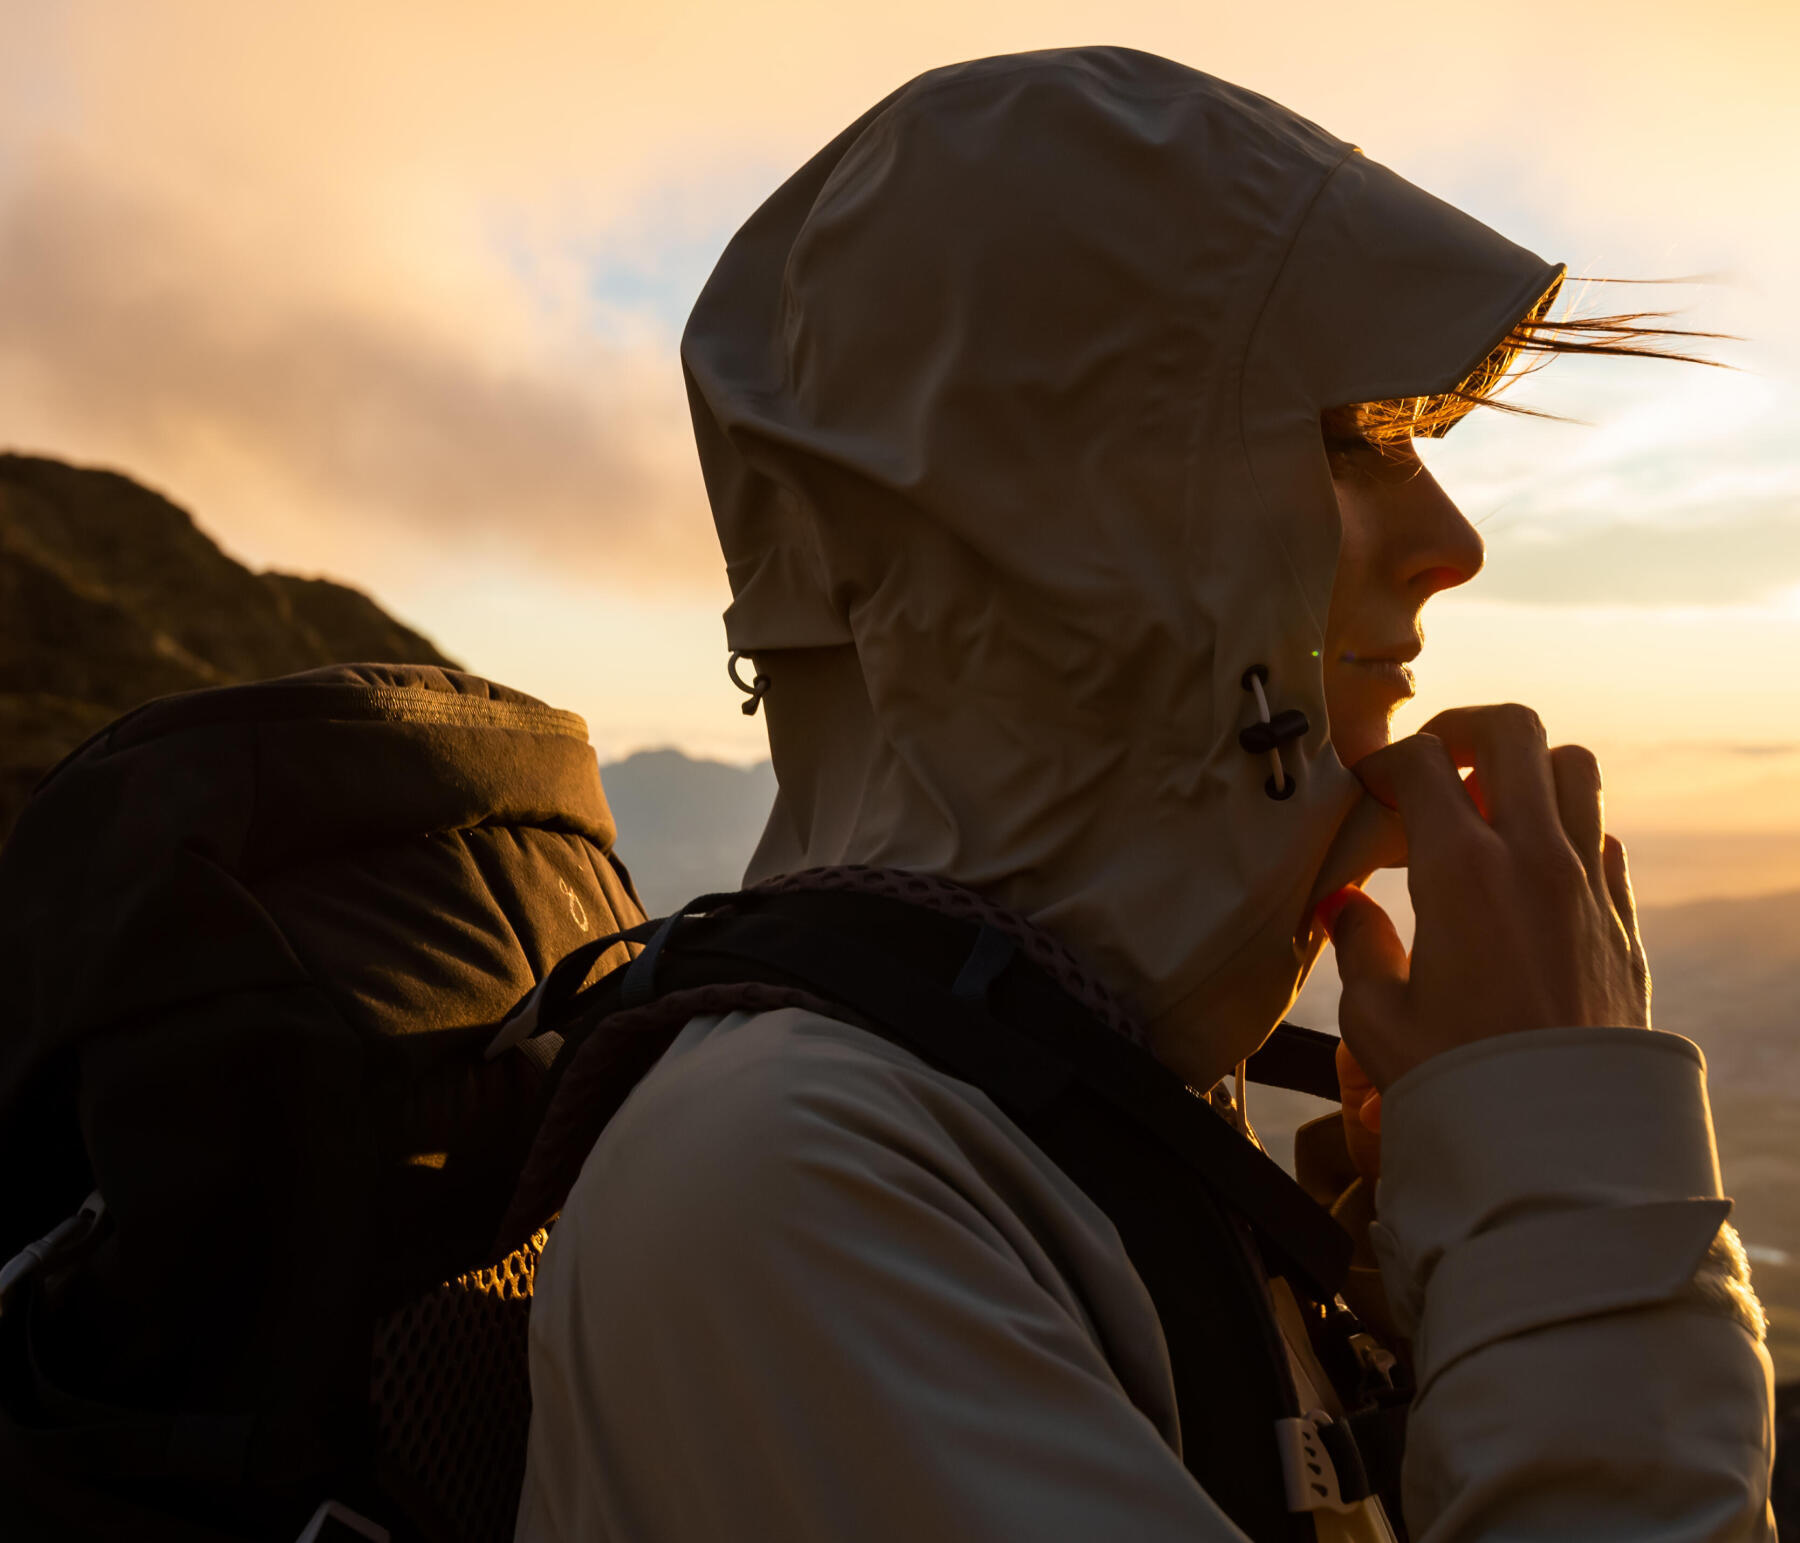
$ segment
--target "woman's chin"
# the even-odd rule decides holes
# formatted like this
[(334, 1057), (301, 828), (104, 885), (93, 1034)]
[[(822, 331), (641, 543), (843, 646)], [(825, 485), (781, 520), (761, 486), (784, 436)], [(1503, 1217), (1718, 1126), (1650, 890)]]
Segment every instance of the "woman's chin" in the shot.
[(1367, 756), (1387, 746), (1391, 741), (1389, 725), (1391, 709), (1384, 709), (1373, 719), (1352, 715), (1349, 723), (1341, 727), (1335, 714), (1332, 723), (1332, 740), (1340, 761), (1345, 767), (1353, 767)]
[(1332, 741), (1342, 764), (1348, 767), (1391, 743), (1391, 720), (1397, 709), (1412, 696), (1412, 674), (1403, 664), (1372, 661), (1362, 664), (1347, 662), (1326, 672), (1325, 694)]

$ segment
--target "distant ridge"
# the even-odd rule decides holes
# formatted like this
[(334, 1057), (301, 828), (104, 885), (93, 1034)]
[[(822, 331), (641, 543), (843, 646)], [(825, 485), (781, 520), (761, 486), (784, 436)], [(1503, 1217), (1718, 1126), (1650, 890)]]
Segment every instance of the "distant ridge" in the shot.
[(618, 851), (629, 867), (649, 913), (659, 915), (703, 893), (736, 889), (766, 821), (776, 788), (772, 765), (766, 761), (747, 766), (691, 758), (676, 749), (643, 751), (601, 767), (602, 778), (618, 829)]
[(33, 456), (0, 453), (0, 840), (9, 829), (38, 778), (88, 735), (122, 712), (158, 695), (273, 676), (333, 663), (364, 661), (456, 665), (424, 637), (393, 619), (361, 591), (325, 580), (251, 570), (222, 552), (179, 505), (121, 474)]

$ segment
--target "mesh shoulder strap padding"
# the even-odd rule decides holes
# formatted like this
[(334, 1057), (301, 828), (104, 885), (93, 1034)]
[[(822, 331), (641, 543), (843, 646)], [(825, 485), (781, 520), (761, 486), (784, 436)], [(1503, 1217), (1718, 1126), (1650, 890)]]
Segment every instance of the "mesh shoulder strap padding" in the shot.
[(407, 1510), (428, 1543), (510, 1543), (525, 1467), (530, 1410), (527, 1328), (535, 1269), (548, 1235), (542, 1229), (498, 1262), (443, 1284), (376, 1322), (369, 1393), (380, 1487)]

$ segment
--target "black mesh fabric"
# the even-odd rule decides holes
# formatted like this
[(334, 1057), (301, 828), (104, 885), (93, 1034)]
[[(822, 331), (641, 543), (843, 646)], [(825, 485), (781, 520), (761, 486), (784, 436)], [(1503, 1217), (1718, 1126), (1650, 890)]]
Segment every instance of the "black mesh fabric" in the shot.
[(524, 1475), (530, 1408), (527, 1329), (535, 1268), (549, 1234), (543, 1229), (496, 1264), (446, 1282), (377, 1322), (374, 1335), (370, 1399), (380, 1483), (407, 1510), (428, 1543), (509, 1543)]

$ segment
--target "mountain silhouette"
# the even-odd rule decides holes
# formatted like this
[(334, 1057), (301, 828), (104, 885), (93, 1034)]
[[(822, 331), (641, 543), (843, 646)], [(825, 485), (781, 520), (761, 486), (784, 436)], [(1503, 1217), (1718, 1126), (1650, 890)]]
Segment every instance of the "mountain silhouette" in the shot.
[(33, 456), (0, 453), (0, 840), (9, 831), (37, 779), (110, 719), (156, 696), (355, 661), (456, 665), (424, 637), (393, 619), (363, 593), (333, 581), (251, 570), (224, 553), (179, 505), (121, 474)]
[(601, 767), (602, 780), (619, 830), (619, 848), (649, 913), (659, 915), (701, 894), (736, 889), (766, 820), (776, 787), (772, 765), (766, 761), (747, 766), (691, 758), (674, 748), (641, 752)]

